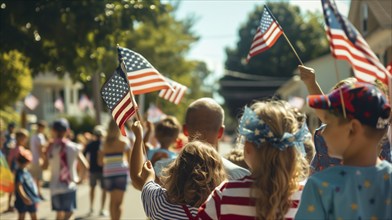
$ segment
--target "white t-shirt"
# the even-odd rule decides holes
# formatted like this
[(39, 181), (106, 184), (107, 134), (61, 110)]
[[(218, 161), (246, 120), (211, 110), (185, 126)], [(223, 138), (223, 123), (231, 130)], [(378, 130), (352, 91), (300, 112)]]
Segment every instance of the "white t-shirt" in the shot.
[(46, 144), (46, 140), (44, 134), (40, 133), (36, 133), (38, 134), (33, 135), (30, 140), (30, 147), (32, 154), (33, 159), (32, 160), (32, 164), (36, 164), (35, 165), (39, 164), (40, 153), (40, 149), (39, 148)]
[(79, 179), (76, 168), (77, 168), (77, 161), (78, 155), (81, 149), (81, 145), (73, 142), (69, 141), (66, 146), (66, 153), (68, 166), (70, 171), (71, 181), (69, 184), (60, 181), (60, 152), (61, 146), (57, 144), (53, 145), (52, 153), (50, 154), (53, 156), (48, 155), (49, 157), (49, 162), (51, 169), (50, 189), (51, 195), (61, 194), (73, 191), (77, 189), (76, 183)]

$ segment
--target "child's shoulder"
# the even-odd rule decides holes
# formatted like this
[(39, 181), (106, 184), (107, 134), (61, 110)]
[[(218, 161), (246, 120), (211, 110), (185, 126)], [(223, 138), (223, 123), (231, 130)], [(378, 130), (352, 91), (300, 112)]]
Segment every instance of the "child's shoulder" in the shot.
[(72, 150), (77, 151), (81, 150), (83, 148), (82, 145), (72, 141), (68, 141), (66, 145), (68, 145), (66, 146), (72, 149)]
[(386, 161), (383, 161), (375, 166), (369, 167), (361, 167), (351, 166), (339, 165), (327, 168), (320, 172), (316, 173), (309, 177), (309, 181), (314, 182), (317, 184), (325, 185), (326, 182), (337, 182), (340, 178), (343, 182), (349, 177), (353, 179), (357, 178), (370, 177), (376, 178), (376, 176), (386, 176), (392, 178), (392, 164)]

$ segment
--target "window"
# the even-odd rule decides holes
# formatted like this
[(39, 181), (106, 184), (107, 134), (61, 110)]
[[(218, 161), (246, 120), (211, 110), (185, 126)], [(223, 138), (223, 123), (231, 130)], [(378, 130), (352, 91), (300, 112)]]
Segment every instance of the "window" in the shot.
[(366, 2), (363, 2), (361, 6), (361, 27), (363, 35), (366, 35), (368, 31), (368, 6)]

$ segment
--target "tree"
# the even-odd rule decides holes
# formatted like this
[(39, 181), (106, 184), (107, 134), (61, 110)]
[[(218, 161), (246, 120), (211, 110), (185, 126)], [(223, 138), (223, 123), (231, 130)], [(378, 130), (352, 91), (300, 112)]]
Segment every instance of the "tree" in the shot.
[[(299, 63), (295, 55), (291, 49), (285, 38), (282, 35), (272, 48), (252, 58), (247, 65), (244, 61), (247, 55), (255, 33), (260, 21), (263, 10), (263, 6), (258, 6), (249, 16), (247, 22), (239, 29), (239, 40), (236, 48), (226, 48), (227, 59), (225, 65), (227, 69), (240, 72), (260, 75), (283, 76), (290, 76)], [(303, 17), (299, 7), (291, 5), (285, 2), (278, 3), (269, 3), (267, 4), (290, 40), (303, 62), (305, 62), (328, 52), (328, 44), (324, 30), (321, 24), (322, 18), (320, 14), (307, 12)]]
[[(169, 4), (163, 4), (158, 0), (137, 1), (131, 0), (105, 0), (101, 1), (85, 0), (73, 1), (49, 0), (25, 1), (2, 1), (2, 9), (0, 9), (1, 25), (0, 45), (5, 45), (0, 48), (0, 54), (16, 48), (32, 60), (29, 66), (34, 74), (49, 70), (56, 73), (60, 76), (67, 72), (75, 79), (92, 84), (87, 87), (93, 91), (95, 103), (100, 101), (99, 88), (105, 79), (105, 75), (110, 75), (118, 64), (116, 44), (127, 47), (142, 54), (159, 70), (166, 75), (187, 85), (191, 82), (190, 75), (195, 65), (184, 58), (192, 43), (199, 39), (191, 31), (192, 19), (181, 21), (174, 17), (174, 8)], [(94, 104), (99, 113), (100, 104)]]
[(20, 100), (26, 96), (30, 92), (32, 88), (32, 81), (31, 72), (29, 68), (25, 68), (29, 65), (29, 59), (17, 50), (12, 50), (7, 53), (1, 54), (0, 59), (0, 63), (1, 71), (0, 76), (1, 80), (0, 93), (0, 109), (4, 110), (5, 107), (13, 105), (16, 101)]

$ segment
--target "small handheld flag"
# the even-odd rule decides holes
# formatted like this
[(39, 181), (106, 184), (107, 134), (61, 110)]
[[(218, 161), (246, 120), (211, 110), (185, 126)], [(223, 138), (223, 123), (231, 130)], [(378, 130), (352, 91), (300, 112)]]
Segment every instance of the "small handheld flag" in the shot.
[(255, 35), (249, 52), (247, 57), (247, 61), (249, 61), (252, 57), (265, 51), (272, 47), (282, 34), (283, 32), (282, 28), (280, 26), (277, 21), (273, 16), (271, 12), (268, 10), (266, 6), (264, 6), (264, 8), (262, 16), (259, 27), (258, 27)]
[(129, 49), (121, 47), (118, 47), (118, 56), (120, 63), (123, 62), (126, 66), (126, 75), (129, 82), (129, 86), (132, 87), (132, 91), (134, 95), (137, 95), (151, 92), (164, 89), (171, 89), (170, 85), (160, 73), (141, 55)]
[(128, 84), (125, 78), (125, 75), (121, 68), (117, 68), (112, 75), (103, 86), (101, 90), (101, 95), (107, 106), (109, 108), (114, 119), (120, 129), (123, 136), (127, 136), (124, 127), (125, 122), (133, 115), (136, 113), (138, 107), (137, 106), (133, 96), (131, 92)]

